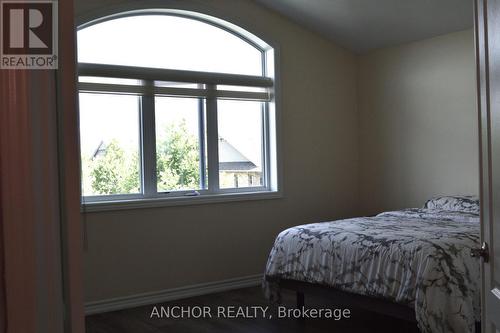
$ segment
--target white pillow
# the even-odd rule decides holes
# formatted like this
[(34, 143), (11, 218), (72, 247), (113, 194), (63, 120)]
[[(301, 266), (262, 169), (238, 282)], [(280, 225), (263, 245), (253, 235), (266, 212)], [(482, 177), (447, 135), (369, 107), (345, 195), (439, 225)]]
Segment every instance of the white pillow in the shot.
[(469, 213), (478, 214), (479, 216), (479, 198), (476, 196), (468, 195), (466, 196), (461, 195), (457, 196), (438, 196), (430, 199), (426, 201), (423, 208), (430, 209), (435, 209), (449, 211), (457, 211)]

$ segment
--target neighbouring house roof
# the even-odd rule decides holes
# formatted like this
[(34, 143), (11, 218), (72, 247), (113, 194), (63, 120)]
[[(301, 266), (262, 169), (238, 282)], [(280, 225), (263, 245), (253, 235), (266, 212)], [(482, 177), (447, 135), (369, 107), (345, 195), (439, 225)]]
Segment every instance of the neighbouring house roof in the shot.
[(92, 159), (94, 159), (100, 156), (105, 154), (107, 147), (107, 145), (101, 140), (98, 146), (95, 150), (92, 156)]
[(248, 171), (253, 170), (258, 167), (225, 139), (219, 136), (219, 171)]
[(222, 171), (248, 171), (253, 170), (257, 167), (256, 166), (255, 164), (249, 161), (250, 162), (219, 162), (219, 170)]

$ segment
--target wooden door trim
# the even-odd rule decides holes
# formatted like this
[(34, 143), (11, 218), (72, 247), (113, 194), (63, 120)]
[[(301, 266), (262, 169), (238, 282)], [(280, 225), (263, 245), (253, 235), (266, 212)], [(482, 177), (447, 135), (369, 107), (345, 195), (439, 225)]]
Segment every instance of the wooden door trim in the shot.
[[(479, 122), (479, 144), (480, 152), (479, 156), (480, 168), (480, 193), (481, 215), (481, 242), (487, 242), (492, 248), (493, 244), (493, 193), (493, 177), (492, 173), (493, 169), (492, 146), (492, 121), (490, 87), (490, 46), (489, 41), (490, 37), (488, 33), (491, 24), (489, 16), (490, 11), (488, 6), (489, 0), (474, 0), (474, 18), (477, 76), (477, 89), (478, 93), (477, 102)], [(489, 292), (492, 288), (494, 279), (491, 263), (483, 263), (481, 266), (482, 279), (481, 284), (482, 291), (481, 296), (481, 305), (482, 309), (488, 309), (489, 299), (494, 296)], [(492, 325), (488, 325), (487, 319), (492, 315), (485, 311), (481, 311), (483, 332), (494, 332)]]
[(65, 332), (78, 333), (85, 333), (84, 314), (83, 275), (83, 236), (80, 211), (80, 163), (78, 118), (76, 77), (76, 29), (74, 21), (74, 5), (72, 0), (59, 1), (58, 17), (59, 29), (59, 68), (57, 72), (58, 139), (59, 160), (60, 204), (62, 248), (63, 282), (64, 301), (66, 307)]

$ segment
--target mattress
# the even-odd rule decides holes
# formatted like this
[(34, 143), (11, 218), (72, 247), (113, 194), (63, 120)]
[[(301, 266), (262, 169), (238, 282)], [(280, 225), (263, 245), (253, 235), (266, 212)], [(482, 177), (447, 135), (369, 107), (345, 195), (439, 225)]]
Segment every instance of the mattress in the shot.
[(480, 321), (480, 261), (470, 256), (470, 250), (479, 246), (480, 234), (479, 215), (475, 212), (442, 210), (438, 209), (415, 208), (398, 211), (386, 212), (373, 217), (364, 217), (302, 225), (285, 230), (278, 235), (269, 256), (265, 272), (264, 287), (267, 296), (272, 300), (279, 300), (279, 283), (272, 282), (281, 279), (290, 279), (333, 287), (343, 291), (387, 299), (414, 308), (420, 332), (474, 332), (475, 321)]

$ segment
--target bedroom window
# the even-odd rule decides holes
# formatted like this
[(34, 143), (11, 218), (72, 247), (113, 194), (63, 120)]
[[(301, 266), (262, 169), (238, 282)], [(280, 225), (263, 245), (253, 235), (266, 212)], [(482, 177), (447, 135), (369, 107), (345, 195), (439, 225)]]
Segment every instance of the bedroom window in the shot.
[(160, 205), (257, 197), (274, 196), (278, 193), (276, 139), (274, 49), (258, 38), (236, 26), (212, 17), (190, 12), (161, 10), (129, 12), (98, 19), (81, 26), (78, 31), (78, 76), (82, 181), (82, 202), (88, 210), (122, 207)]

